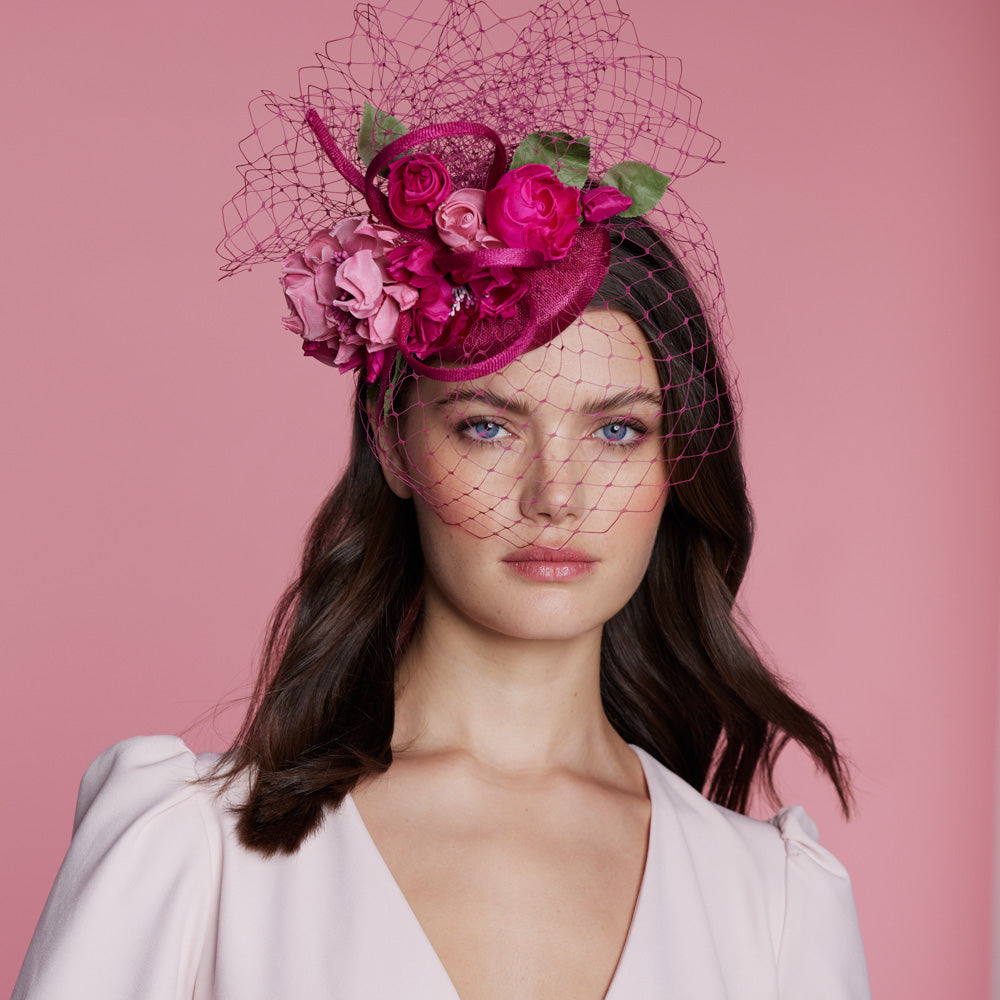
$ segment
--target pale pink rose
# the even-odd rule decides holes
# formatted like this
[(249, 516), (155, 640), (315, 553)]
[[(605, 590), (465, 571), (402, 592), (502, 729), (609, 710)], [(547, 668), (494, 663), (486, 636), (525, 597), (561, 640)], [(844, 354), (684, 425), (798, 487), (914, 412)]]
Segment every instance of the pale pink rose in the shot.
[(411, 310), (419, 300), (419, 290), (405, 283), (390, 283), (384, 285), (385, 294), (392, 297), (397, 303), (401, 311)]
[(289, 256), (284, 262), (280, 280), (291, 315), (282, 319), (283, 327), (308, 340), (325, 340), (337, 335), (337, 328), (330, 325), (327, 319), (326, 305), (320, 301), (317, 292), (314, 274), (301, 253), (296, 253)]
[(333, 229), (332, 236), (340, 248), (350, 255), (362, 250), (370, 250), (378, 256), (384, 255), (385, 251), (396, 244), (400, 236), (399, 232), (393, 228), (378, 221), (374, 221), (367, 216), (357, 216), (344, 219)]
[(464, 188), (453, 192), (435, 211), (435, 225), (442, 242), (456, 250), (467, 252), (489, 247), (501, 247), (501, 241), (488, 232), (485, 224), (486, 204), (486, 192), (480, 189)]
[(398, 303), (389, 295), (382, 295), (378, 307), (367, 318), (359, 320), (357, 325), (358, 333), (366, 341), (367, 351), (372, 352), (382, 350), (395, 343), (395, 337), (400, 312)]
[(310, 266), (315, 267), (322, 263), (334, 260), (343, 249), (339, 242), (330, 231), (322, 231), (313, 235), (302, 253), (303, 258)]
[(315, 288), (318, 301), (327, 306), (333, 305), (339, 297), (339, 291), (336, 280), (338, 261), (335, 259), (319, 263), (315, 266), (314, 275)]
[(336, 273), (336, 286), (347, 296), (335, 303), (338, 307), (346, 310), (356, 318), (367, 318), (377, 310), (383, 297), (384, 272), (370, 250), (362, 250), (353, 254), (338, 266)]
[(376, 258), (372, 251), (362, 250), (347, 258), (337, 269), (337, 286), (346, 297), (337, 300), (334, 305), (357, 319), (356, 331), (358, 336), (369, 345), (368, 350), (380, 349), (393, 343), (400, 310), (411, 308), (416, 304), (419, 295), (418, 290), (404, 283), (391, 281), (385, 267), (384, 261)]
[(400, 235), (396, 230), (361, 215), (343, 220), (332, 230), (315, 234), (303, 252), (290, 254), (283, 263), (281, 282), (291, 314), (281, 320), (284, 328), (304, 338), (304, 352), (344, 371), (364, 366), (366, 380), (373, 381), (384, 366), (386, 348), (395, 346), (401, 310), (413, 309), (420, 296), (418, 289), (388, 275), (385, 253), (397, 243)]

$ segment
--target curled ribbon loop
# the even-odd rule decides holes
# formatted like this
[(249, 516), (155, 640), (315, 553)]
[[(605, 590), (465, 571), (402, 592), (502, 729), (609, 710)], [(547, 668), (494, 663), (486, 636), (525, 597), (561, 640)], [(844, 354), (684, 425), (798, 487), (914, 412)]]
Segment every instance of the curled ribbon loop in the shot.
[(334, 141), (332, 136), (315, 109), (311, 108), (306, 112), (306, 122), (315, 136), (321, 147), (340, 174), (354, 187), (362, 192), (365, 188), (365, 178), (360, 172), (346, 157)]

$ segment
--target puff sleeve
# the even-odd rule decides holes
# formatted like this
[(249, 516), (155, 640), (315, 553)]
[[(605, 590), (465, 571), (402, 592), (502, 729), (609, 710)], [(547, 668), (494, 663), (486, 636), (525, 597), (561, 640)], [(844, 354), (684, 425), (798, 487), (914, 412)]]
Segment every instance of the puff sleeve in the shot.
[(785, 905), (778, 959), (779, 996), (788, 1000), (870, 1000), (870, 991), (860, 931), (849, 877), (845, 869), (835, 857), (818, 843), (816, 828), (803, 809), (797, 806), (784, 809), (771, 821), (779, 830), (785, 849)]
[(205, 955), (210, 954), (217, 858), (213, 859), (211, 812), (205, 788), (189, 784), (197, 774), (197, 760), (178, 737), (157, 736), (128, 739), (104, 751), (88, 768), (81, 782), (72, 840), (43, 911), (14, 990), (13, 1000), (63, 1000), (67, 997), (108, 1000), (190, 1000), (208, 995)]

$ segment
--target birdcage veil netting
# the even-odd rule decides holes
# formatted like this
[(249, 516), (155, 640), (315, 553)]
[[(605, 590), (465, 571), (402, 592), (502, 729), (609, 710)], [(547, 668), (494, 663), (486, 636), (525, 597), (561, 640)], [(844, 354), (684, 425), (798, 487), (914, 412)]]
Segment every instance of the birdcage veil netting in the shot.
[[(253, 132), (241, 142), (243, 187), (224, 207), (223, 271), (228, 275), (264, 262), (279, 262), (289, 313), (283, 326), (301, 338), (304, 353), (357, 376), (359, 406), (382, 465), (446, 520), (480, 536), (503, 532), (520, 541), (561, 544), (576, 531), (607, 531), (624, 513), (656, 510), (669, 485), (692, 479), (705, 457), (730, 445), (737, 409), (722, 355), (726, 319), (717, 258), (705, 226), (677, 191), (677, 182), (711, 160), (720, 144), (698, 125), (700, 101), (680, 84), (680, 62), (642, 47), (629, 17), (607, 0), (545, 4), (518, 17), (504, 18), (482, 1), (432, 0), (405, 14), (388, 6), (360, 5), (352, 34), (331, 41), (299, 75), (299, 94), (287, 98), (266, 91), (250, 105)], [(669, 184), (639, 216), (623, 177), (640, 164), (670, 178)]]

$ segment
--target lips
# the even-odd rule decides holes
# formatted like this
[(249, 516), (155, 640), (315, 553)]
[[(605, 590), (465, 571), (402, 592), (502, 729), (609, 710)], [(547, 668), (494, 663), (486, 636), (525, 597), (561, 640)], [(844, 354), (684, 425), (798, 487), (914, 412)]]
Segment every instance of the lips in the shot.
[(511, 566), (514, 571), (528, 579), (544, 582), (560, 582), (575, 579), (591, 572), (597, 559), (579, 550), (567, 547), (557, 549), (540, 546), (527, 546), (506, 556), (503, 561)]
[(555, 548), (533, 545), (518, 550), (506, 557), (503, 561), (508, 562), (592, 563), (597, 560), (593, 557), (569, 547)]

